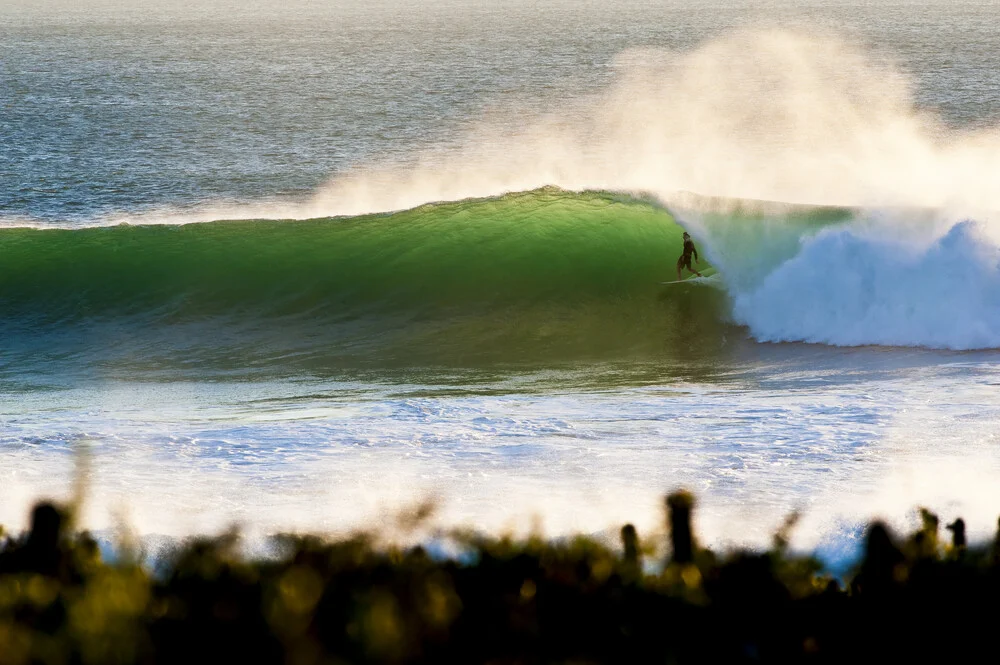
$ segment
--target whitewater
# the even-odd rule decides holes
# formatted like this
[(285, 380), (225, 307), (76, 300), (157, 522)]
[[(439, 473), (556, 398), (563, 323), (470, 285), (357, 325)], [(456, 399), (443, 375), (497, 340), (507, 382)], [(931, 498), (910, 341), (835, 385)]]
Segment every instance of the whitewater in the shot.
[[(440, 502), (437, 525), (613, 533), (624, 520), (658, 533), (663, 492), (684, 485), (702, 497), (701, 530), (714, 544), (761, 545), (795, 509), (803, 515), (794, 544), (819, 551), (832, 566), (848, 565), (863, 519), (876, 515), (909, 526), (917, 504), (964, 516), (979, 536), (991, 532), (997, 506), (995, 430), (1000, 339), (1000, 99), (992, 69), (1000, 44), (982, 26), (981, 9), (931, 5), (914, 14), (905, 3), (864, 10), (802, 5), (632, 7), (611, 17), (586, 4), (515, 4), (501, 12), (472, 2), (413, 15), (392, 2), (325, 8), (294, 2), (280, 13), (254, 2), (234, 14), (175, 2), (146, 15), (102, 5), (86, 15), (25, 6), (8, 9), (12, 71), (0, 124), (10, 141), (0, 173), (0, 523), (18, 527), (34, 497), (85, 492), (83, 523), (108, 535), (128, 527), (153, 540), (240, 525), (253, 540), (284, 529), (335, 531), (391, 522), (391, 512), (430, 495)], [(688, 230), (723, 288), (659, 285), (673, 275), (682, 230)]]

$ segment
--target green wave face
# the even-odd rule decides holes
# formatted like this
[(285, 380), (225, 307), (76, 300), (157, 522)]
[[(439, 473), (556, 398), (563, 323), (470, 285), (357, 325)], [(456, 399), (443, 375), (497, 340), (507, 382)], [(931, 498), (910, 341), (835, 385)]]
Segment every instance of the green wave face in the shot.
[(659, 282), (675, 279), (682, 230), (668, 212), (647, 202), (615, 194), (545, 189), (493, 198), (427, 205), (394, 214), (301, 221), (247, 220), (173, 226), (124, 226), (70, 230), (1, 229), (0, 328), (22, 359), (45, 353), (81, 353), (108, 364), (133, 363), (166, 366), (178, 363), (269, 364), (324, 366), (443, 365), (532, 362), (587, 358), (653, 358), (678, 352), (685, 356), (718, 348), (725, 335), (725, 295), (710, 288), (662, 287)]
[(179, 226), (116, 227), (69, 230), (8, 229), (0, 231), (4, 268), (0, 278), (0, 312), (9, 317), (27, 316), (58, 319), (156, 313), (176, 317), (197, 317), (243, 312), (264, 316), (309, 313), (339, 317), (371, 313), (371, 309), (414, 312), (445, 307), (479, 311), (502, 304), (589, 300), (654, 292), (657, 282), (670, 278), (680, 246), (680, 230), (667, 213), (647, 204), (598, 193), (577, 194), (545, 190), (490, 199), (437, 204), (388, 215), (302, 221), (231, 221)]

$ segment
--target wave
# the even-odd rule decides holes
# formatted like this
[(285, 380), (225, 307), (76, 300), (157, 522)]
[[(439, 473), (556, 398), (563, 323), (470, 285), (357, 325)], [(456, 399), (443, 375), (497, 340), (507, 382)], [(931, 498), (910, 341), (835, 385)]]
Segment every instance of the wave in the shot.
[(244, 220), (169, 226), (121, 226), (77, 229), (0, 229), (0, 250), (5, 258), (0, 281), (0, 316), (9, 354), (21, 349), (21, 359), (60, 349), (107, 361), (126, 358), (143, 364), (293, 362), (393, 364), (462, 364), (486, 357), (505, 361), (656, 353), (697, 324), (701, 334), (719, 322), (723, 296), (661, 287), (660, 282), (674, 278), (682, 231), (667, 210), (643, 199), (606, 192), (573, 193), (547, 188), (491, 198), (432, 204), (396, 213), (300, 221)]
[[(724, 277), (731, 301), (723, 318), (745, 327), (754, 340), (812, 342), (840, 345), (899, 345), (961, 350), (998, 348), (996, 251), (1000, 230), (995, 218), (1000, 200), (994, 181), (1000, 150), (996, 125), (954, 126), (918, 99), (919, 82), (891, 59), (843, 36), (801, 26), (795, 30), (752, 28), (734, 30), (684, 51), (649, 48), (624, 51), (614, 63), (611, 85), (590, 95), (562, 101), (547, 114), (492, 114), (467, 132), (455, 149), (426, 151), (403, 163), (370, 164), (354, 172), (339, 174), (317, 191), (311, 206), (354, 212), (410, 206), (429, 199), (448, 199), (553, 183), (569, 190), (616, 189), (654, 194), (697, 237)], [(679, 191), (695, 191), (726, 198), (689, 201)], [(795, 202), (799, 206), (750, 203), (749, 199)]]
[[(909, 235), (892, 236), (898, 224), (880, 224), (865, 210), (682, 197), (665, 207), (650, 199), (609, 192), (574, 192), (547, 188), (496, 197), (430, 204), (398, 213), (306, 220), (239, 220), (172, 226), (121, 226), (77, 229), (0, 229), (0, 249), (5, 259), (0, 281), (0, 329), (8, 343), (3, 355), (14, 363), (81, 355), (92, 364), (141, 366), (145, 368), (279, 366), (291, 369), (355, 366), (459, 365), (618, 358), (682, 362), (718, 356), (741, 325), (755, 341), (801, 341), (843, 345), (904, 345), (954, 349), (1000, 348), (1000, 252), (975, 222), (944, 225), (927, 211), (896, 212), (912, 221)], [(683, 227), (693, 232), (708, 271), (718, 267), (726, 290), (660, 284), (674, 278)]]
[(657, 283), (670, 277), (681, 245), (679, 228), (667, 211), (637, 199), (606, 193), (574, 194), (551, 188), (485, 199), (433, 204), (393, 214), (300, 221), (244, 220), (170, 226), (127, 226), (70, 230), (0, 229), (4, 266), (0, 281), (0, 313), (6, 318), (43, 323), (130, 316), (168, 322), (224, 315), (267, 317), (304, 316), (334, 320), (370, 316), (378, 311), (414, 316), (429, 312), (490, 310), (499, 306), (554, 302), (575, 303), (655, 292)]

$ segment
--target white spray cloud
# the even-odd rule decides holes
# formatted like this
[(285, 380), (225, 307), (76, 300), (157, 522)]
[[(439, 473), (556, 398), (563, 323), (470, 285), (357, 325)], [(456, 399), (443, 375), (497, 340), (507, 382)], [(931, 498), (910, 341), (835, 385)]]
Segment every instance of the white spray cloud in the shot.
[(650, 192), (669, 201), (677, 191), (693, 191), (707, 195), (842, 205), (1000, 208), (1000, 134), (996, 128), (974, 131), (949, 130), (933, 115), (916, 108), (909, 79), (892, 64), (833, 34), (756, 29), (735, 32), (686, 52), (653, 49), (631, 50), (618, 57), (616, 82), (600, 95), (563, 102), (549, 114), (528, 120), (514, 112), (495, 111), (466, 137), (462, 149), (422, 154), (406, 165), (373, 166), (336, 178), (321, 189), (306, 210), (313, 214), (350, 214), (406, 208), (429, 201), (458, 199), (554, 184), (570, 189), (601, 188)]
[(361, 214), (405, 209), (429, 202), (487, 196), (554, 185), (573, 190), (604, 189), (648, 193), (672, 204), (691, 191), (702, 195), (813, 204), (946, 208), (966, 213), (1000, 209), (1000, 127), (972, 130), (949, 129), (935, 114), (917, 108), (910, 78), (890, 60), (838, 35), (813, 29), (755, 29), (737, 30), (687, 51), (650, 48), (627, 50), (616, 59), (614, 83), (600, 93), (554, 101), (548, 113), (526, 112), (507, 100), (484, 110), (482, 118), (455, 140), (397, 161), (374, 162), (335, 176), (306, 202), (214, 202), (201, 207), (112, 216), (103, 222), (182, 223), (246, 217), (295, 218)]

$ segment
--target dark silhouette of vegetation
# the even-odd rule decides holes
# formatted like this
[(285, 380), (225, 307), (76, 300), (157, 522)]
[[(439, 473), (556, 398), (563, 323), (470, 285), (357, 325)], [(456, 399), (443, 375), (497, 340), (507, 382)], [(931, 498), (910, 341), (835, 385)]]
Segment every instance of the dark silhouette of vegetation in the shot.
[[(772, 550), (718, 555), (698, 546), (692, 522), (694, 497), (681, 491), (666, 498), (669, 550), (664, 563), (655, 563), (656, 543), (642, 542), (632, 524), (621, 528), (621, 550), (586, 537), (549, 541), (534, 537), (521, 540), (470, 533), (450, 534), (463, 554), (453, 558), (432, 557), (421, 547), (380, 546), (372, 533), (336, 540), (297, 536), (280, 537), (278, 556), (252, 562), (238, 555), (235, 534), (190, 541), (163, 557), (152, 571), (138, 564), (134, 555), (104, 562), (92, 537), (72, 530), (72, 512), (44, 502), (33, 510), (30, 532), (16, 537), (0, 535), (0, 665), (267, 663), (301, 665), (327, 663), (728, 663), (957, 662), (993, 654), (1000, 544), (968, 546), (962, 519), (950, 523), (951, 545), (938, 543), (938, 517), (923, 509), (921, 529), (899, 540), (880, 522), (867, 529), (862, 559), (843, 587), (812, 558), (787, 551), (794, 514), (775, 536)], [(423, 505), (403, 518), (408, 524), (425, 519), (431, 509)]]

